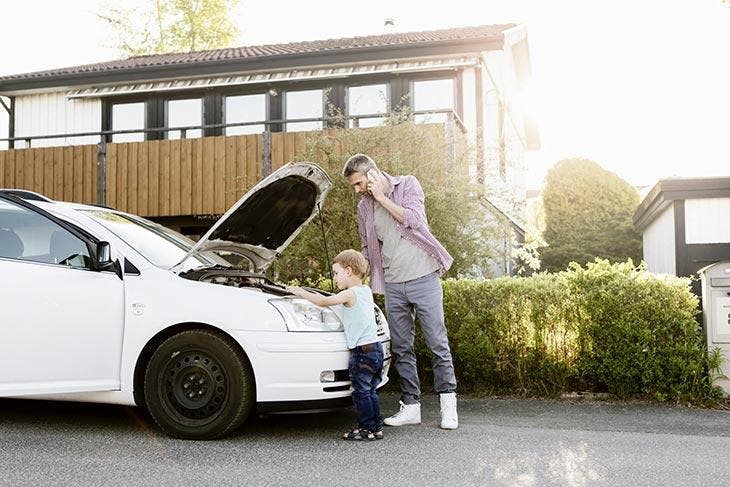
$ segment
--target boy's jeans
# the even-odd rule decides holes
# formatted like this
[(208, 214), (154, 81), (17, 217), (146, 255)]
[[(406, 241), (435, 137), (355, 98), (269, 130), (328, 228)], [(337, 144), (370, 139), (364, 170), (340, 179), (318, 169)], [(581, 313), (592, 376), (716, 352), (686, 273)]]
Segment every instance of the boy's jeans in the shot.
[(383, 367), (383, 349), (380, 342), (361, 346), (352, 349), (349, 361), (349, 374), (353, 389), (352, 398), (357, 413), (358, 427), (373, 432), (382, 430), (382, 417), (380, 411), (379, 399), (376, 388), (380, 381)]

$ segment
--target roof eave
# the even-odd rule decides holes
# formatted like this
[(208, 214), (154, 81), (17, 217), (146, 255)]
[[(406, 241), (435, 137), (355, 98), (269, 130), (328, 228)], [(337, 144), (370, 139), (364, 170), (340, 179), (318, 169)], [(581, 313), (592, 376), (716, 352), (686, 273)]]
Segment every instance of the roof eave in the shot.
[(709, 198), (721, 198), (730, 197), (730, 177), (709, 177), (707, 178), (680, 178), (664, 179), (657, 182), (642, 201), (633, 216), (633, 223), (638, 232), (643, 232), (656, 217), (660, 215), (671, 202), (678, 200)]
[(458, 40), (425, 42), (414, 45), (400, 45), (357, 48), (342, 50), (331, 50), (302, 54), (301, 53), (243, 58), (158, 65), (135, 68), (124, 68), (92, 73), (75, 73), (0, 81), (0, 94), (12, 95), (34, 90), (85, 85), (120, 83), (135, 81), (191, 77), (259, 70), (327, 64), (334, 64), (435, 55), (451, 55), (461, 53), (497, 50), (502, 48), (505, 39), (501, 36), (493, 39)]

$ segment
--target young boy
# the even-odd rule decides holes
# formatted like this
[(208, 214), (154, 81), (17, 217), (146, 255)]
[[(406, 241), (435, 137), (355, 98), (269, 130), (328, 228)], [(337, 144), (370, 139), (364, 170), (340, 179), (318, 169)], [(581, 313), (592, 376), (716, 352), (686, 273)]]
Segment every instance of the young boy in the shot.
[(355, 250), (349, 249), (342, 252), (335, 257), (332, 267), (334, 281), (342, 291), (335, 295), (325, 296), (309, 292), (299, 287), (287, 287), (288, 291), (319, 306), (344, 305), (342, 316), (347, 345), (351, 352), (349, 363), (349, 374), (353, 389), (352, 398), (357, 411), (358, 427), (342, 436), (347, 440), (371, 440), (383, 438), (382, 420), (376, 387), (379, 382), (383, 366), (383, 350), (377, 334), (372, 293), (369, 287), (363, 284), (363, 280), (367, 274), (367, 262), (362, 254)]

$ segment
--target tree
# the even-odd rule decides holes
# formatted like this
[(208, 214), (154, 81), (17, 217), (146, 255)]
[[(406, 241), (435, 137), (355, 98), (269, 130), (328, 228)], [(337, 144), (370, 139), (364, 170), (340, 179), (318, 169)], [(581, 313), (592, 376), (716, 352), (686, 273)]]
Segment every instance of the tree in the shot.
[[(393, 175), (412, 174), (418, 178), (424, 190), (427, 213), (431, 230), (454, 258), (454, 262), (447, 276), (453, 277), (489, 274), (489, 267), (494, 251), (485, 243), (494, 238), (500, 230), (496, 222), (484, 218), (485, 211), (478, 198), (480, 191), (469, 178), (468, 167), (472, 149), (465, 142), (452, 146), (445, 136), (442, 125), (416, 125), (409, 121), (407, 112), (397, 112), (391, 115), (384, 126), (364, 129), (332, 129), (301, 134), (294, 160), (311, 161), (320, 165), (330, 176), (334, 184), (322, 209), (323, 229), (318, 220), (312, 222), (283, 253), (276, 261), (272, 271), (276, 279), (286, 281), (293, 279), (315, 283), (322, 277), (329, 277), (330, 260), (340, 251), (347, 248), (360, 250), (361, 244), (357, 228), (356, 208), (359, 197), (340, 175), (345, 159), (356, 153), (365, 153), (373, 157), (380, 168)], [(323, 232), (327, 237), (329, 256), (325, 255)]]
[(613, 173), (605, 170), (593, 161), (585, 159), (566, 159), (558, 162), (547, 174), (543, 200), (546, 226), (544, 236), (548, 246), (542, 250), (544, 269), (551, 271), (564, 270), (571, 261), (584, 265), (598, 257), (617, 262), (630, 258), (637, 262), (641, 259), (642, 251), (641, 236), (633, 229), (632, 216), (639, 203), (638, 191)]
[(134, 56), (175, 52), (187, 52), (228, 47), (235, 41), (240, 31), (232, 19), (232, 12), (241, 0), (142, 0), (135, 4), (121, 3), (110, 1), (102, 6), (101, 12), (96, 15), (108, 22), (117, 35), (117, 46), (123, 56)]

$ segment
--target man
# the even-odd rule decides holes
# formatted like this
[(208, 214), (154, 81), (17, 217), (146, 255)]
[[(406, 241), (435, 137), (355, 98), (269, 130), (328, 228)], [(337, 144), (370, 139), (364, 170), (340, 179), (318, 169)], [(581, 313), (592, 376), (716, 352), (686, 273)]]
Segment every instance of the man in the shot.
[(362, 240), (362, 252), (369, 262), (371, 274), (370, 285), (374, 293), (385, 295), (386, 307), (391, 334), (391, 345), (401, 390), (400, 411), (384, 420), (385, 425), (396, 426), (421, 423), (420, 386), (413, 347), (415, 334), (415, 314), (419, 319), (426, 343), (432, 353), (435, 391), (439, 393), (441, 410), (441, 429), (456, 429), (458, 425), (456, 402), (456, 384), (453, 363), (444, 322), (443, 305), (443, 293), (439, 276), (449, 269), (454, 260), (430, 232), (425, 212), (423, 191), (415, 176), (391, 176), (379, 170), (371, 158), (363, 154), (357, 154), (348, 159), (343, 169), (343, 176), (362, 198), (357, 207), (359, 232)]

